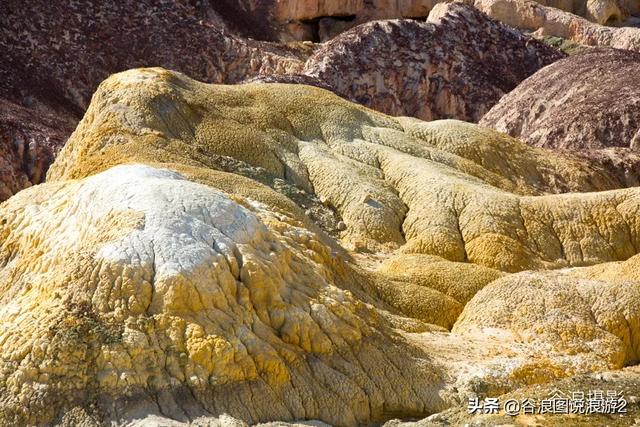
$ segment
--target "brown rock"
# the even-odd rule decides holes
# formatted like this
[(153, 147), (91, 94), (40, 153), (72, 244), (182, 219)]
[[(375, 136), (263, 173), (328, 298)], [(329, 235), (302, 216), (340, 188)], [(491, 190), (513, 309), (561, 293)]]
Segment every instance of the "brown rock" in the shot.
[[(302, 1), (282, 0), (269, 5), (265, 2), (249, 1), (245, 3), (256, 3), (262, 6), (261, 12), (267, 21), (271, 23), (270, 28), (276, 28), (275, 32), (281, 40), (303, 40), (326, 41), (347, 29), (363, 23), (376, 20), (406, 18), (425, 19), (437, 4), (450, 2), (446, 0), (410, 0), (400, 1), (378, 0), (350, 0), (346, 1), (330, 0), (308, 0)], [(640, 8), (636, 0), (535, 0), (542, 5), (578, 15), (598, 24), (619, 25), (632, 14), (637, 14)], [(473, 4), (473, 0), (463, 0), (464, 3)], [(253, 5), (248, 9), (256, 9), (261, 6)], [(269, 32), (273, 34), (273, 29)]]
[(505, 132), (533, 146), (571, 150), (575, 154), (592, 159), (615, 175), (629, 186), (636, 186), (640, 181), (640, 153), (638, 149), (640, 142), (640, 83), (637, 78), (640, 73), (640, 53), (612, 49), (598, 48), (588, 50), (552, 64), (536, 73), (507, 95), (482, 118), (480, 124)]
[(0, 201), (5, 200), (18, 191), (24, 188), (44, 181), (47, 169), (62, 143), (71, 132), (75, 125), (75, 121), (67, 119), (63, 116), (40, 111), (0, 99)]
[(640, 138), (640, 83), (637, 78), (640, 73), (640, 53), (611, 49), (591, 49), (557, 62), (539, 71), (508, 94), (483, 117), (480, 123), (511, 135), (531, 145), (542, 147), (574, 149), (594, 149), (610, 147), (636, 147)]
[(562, 57), (561, 53), (495, 21), (471, 7), (455, 3), (441, 4), (434, 8), (427, 23), (411, 20), (381, 21), (364, 24), (342, 34), (324, 45), (311, 56), (305, 66), (304, 73), (326, 82), (337, 94), (388, 114), (413, 116), (426, 120), (449, 118), (476, 121), (498, 101), (500, 97), (511, 90), (521, 81), (542, 67)]
[(281, 39), (289, 39), (287, 38), (321, 41), (326, 41), (341, 32), (356, 25), (375, 20), (401, 18), (418, 18), (425, 19), (433, 7), (444, 0), (416, 0), (400, 1), (378, 0), (350, 0), (346, 1), (332, 0), (298, 1), (288, 0), (283, 0), (276, 3), (273, 8), (272, 14), (275, 25), (282, 28)]
[[(591, 46), (603, 46), (640, 51), (640, 28), (623, 27), (619, 28), (603, 26), (567, 12), (551, 7), (546, 7), (533, 1), (523, 0), (475, 0), (474, 5), (493, 18), (517, 28), (529, 31), (533, 31), (542, 36), (556, 36), (578, 43)], [(600, 16), (599, 18), (590, 17), (597, 22), (621, 20), (624, 15), (619, 18), (615, 9), (607, 8), (605, 4), (602, 9), (594, 12)]]

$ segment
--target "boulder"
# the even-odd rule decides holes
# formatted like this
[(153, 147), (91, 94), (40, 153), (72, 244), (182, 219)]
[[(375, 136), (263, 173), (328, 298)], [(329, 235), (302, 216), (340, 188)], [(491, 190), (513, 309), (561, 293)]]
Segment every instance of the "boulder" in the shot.
[(639, 158), (637, 151), (640, 140), (640, 85), (635, 77), (640, 71), (640, 53), (611, 49), (601, 48), (586, 51), (557, 62), (539, 71), (507, 95), (482, 118), (480, 124), (505, 132), (533, 146), (570, 150), (574, 153), (597, 162), (631, 186), (637, 185)]

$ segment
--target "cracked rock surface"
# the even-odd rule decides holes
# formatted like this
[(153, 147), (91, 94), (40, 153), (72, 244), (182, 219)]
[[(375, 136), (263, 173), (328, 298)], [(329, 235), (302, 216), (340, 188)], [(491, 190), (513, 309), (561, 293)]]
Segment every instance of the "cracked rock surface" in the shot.
[(394, 118), (347, 101), (321, 88), (294, 84), (210, 85), (158, 67), (117, 73), (101, 84), (83, 119), (49, 171), (47, 183), (20, 192), (0, 206), (0, 424), (119, 425), (243, 425), (264, 422), (299, 422), (351, 426), (401, 419), (466, 420), (458, 410), (468, 398), (520, 393), (536, 384), (561, 384), (637, 363), (640, 358), (640, 278), (637, 273), (640, 195), (590, 159), (527, 145), (494, 130), (454, 120), (423, 122), (414, 118)]

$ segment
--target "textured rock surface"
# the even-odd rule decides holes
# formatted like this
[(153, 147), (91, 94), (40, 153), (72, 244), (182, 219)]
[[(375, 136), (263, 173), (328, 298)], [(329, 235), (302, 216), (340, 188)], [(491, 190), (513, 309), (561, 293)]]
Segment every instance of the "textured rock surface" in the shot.
[[(139, 1), (120, 0), (111, 2), (67, 3), (64, 7), (47, 1), (31, 0), (24, 1), (4, 1), (0, 15), (0, 50), (4, 53), (0, 65), (0, 150), (11, 153), (6, 156), (21, 156), (12, 146), (15, 139), (35, 148), (30, 151), (41, 172), (37, 173), (27, 167), (17, 167), (15, 162), (6, 157), (0, 175), (4, 188), (0, 190), (0, 200), (31, 183), (39, 182), (36, 175), (43, 174), (81, 116), (98, 84), (112, 73), (139, 66), (161, 65), (182, 71), (202, 80), (220, 83), (237, 81), (254, 74), (282, 73), (302, 69), (306, 50), (242, 39), (226, 31), (226, 21), (234, 28), (241, 27), (259, 30), (260, 25), (244, 25), (243, 20), (252, 14), (239, 14), (225, 6), (227, 2), (217, 2), (215, 8), (205, 2)], [(225, 20), (216, 10), (224, 11)]]
[(562, 10), (585, 18), (592, 22), (599, 24), (618, 25), (625, 21), (632, 13), (637, 13), (639, 9), (636, 1), (632, 0), (582, 0), (576, 1), (554, 0), (534, 0), (538, 3), (542, 5)]
[(446, 118), (476, 121), (506, 93), (531, 74), (562, 56), (558, 52), (487, 17), (469, 6), (443, 3), (434, 8), (427, 23), (409, 20), (374, 22), (365, 24), (346, 32), (326, 43), (311, 56), (305, 65), (304, 72), (325, 82), (340, 95), (387, 114), (412, 116), (427, 120)]
[[(477, 119), (503, 94), (540, 67), (560, 57), (554, 51), (502, 27), (484, 16), (460, 5), (442, 9), (450, 12), (444, 24), (435, 25), (414, 21), (374, 24), (355, 31), (358, 39), (342, 38), (327, 46), (304, 67), (305, 62), (318, 46), (311, 43), (280, 44), (257, 41), (240, 36), (277, 39), (279, 30), (274, 3), (252, 1), (207, 3), (157, 2), (121, 0), (83, 5), (70, 4), (64, 7), (36, 0), (25, 3), (8, 1), (3, 4), (5, 13), (0, 16), (0, 47), (6, 54), (0, 65), (1, 137), (0, 144), (12, 157), (21, 156), (14, 141), (21, 140), (31, 147), (37, 168), (11, 160), (3, 163), (0, 201), (29, 184), (37, 183), (83, 113), (98, 83), (112, 73), (139, 66), (163, 66), (181, 71), (203, 81), (218, 83), (235, 83), (241, 81), (283, 82), (311, 84), (333, 90), (347, 98), (391, 114), (413, 115), (424, 118), (452, 117), (462, 119)], [(355, 51), (363, 48), (363, 42), (380, 53), (386, 50), (385, 57), (363, 56), (362, 63), (354, 63), (351, 57)], [(429, 45), (414, 42), (407, 44), (407, 37), (428, 37)], [(478, 37), (482, 45), (468, 46), (470, 37)], [(493, 53), (489, 59), (481, 59), (483, 48)], [(417, 2), (416, 7), (430, 10), (431, 6)], [(263, 23), (255, 22), (260, 13), (266, 17)], [(506, 46), (511, 53), (497, 55)], [(392, 34), (385, 33), (385, 28), (396, 28)]]
[[(581, 196), (563, 195), (524, 198), (519, 195), (615, 188), (619, 185), (605, 172), (569, 156), (549, 156), (548, 152), (525, 146), (498, 133), (457, 121), (426, 123), (411, 119), (394, 119), (351, 104), (319, 89), (296, 85), (207, 86), (162, 70), (148, 69), (118, 75), (102, 84), (90, 109), (48, 175), (53, 180), (82, 177), (127, 160), (151, 162), (167, 161), (219, 168), (216, 157), (228, 156), (257, 168), (308, 192), (313, 192), (346, 223), (341, 239), (348, 247), (373, 250), (392, 249), (407, 244), (403, 250), (441, 256), (454, 261), (471, 261), (509, 271), (543, 265), (561, 265), (619, 259), (629, 247), (578, 249), (586, 242), (573, 231), (564, 234), (565, 221), (539, 222), (543, 211), (552, 218), (576, 218), (595, 208), (610, 210), (627, 198), (636, 197), (633, 190)], [(583, 217), (584, 228), (579, 235), (602, 226)], [(619, 230), (634, 240), (624, 227), (629, 220), (622, 216)], [(530, 226), (539, 227), (539, 233), (531, 234)], [(492, 247), (493, 256), (482, 255)], [(543, 239), (550, 239), (549, 245), (542, 245)], [(494, 220), (483, 222), (483, 215)]]
[(75, 122), (62, 115), (52, 114), (46, 110), (30, 108), (0, 99), (0, 201), (5, 200), (18, 191), (33, 184), (38, 184), (44, 180), (47, 169), (60, 147), (60, 142), (65, 140), (75, 126)]
[[(2, 350), (2, 422), (15, 424), (48, 422), (60, 406), (139, 395), (136, 405), (159, 406), (155, 410), (180, 420), (221, 411), (249, 422), (272, 419), (316, 418), (348, 425), (383, 418), (385, 411), (430, 413), (442, 405), (434, 390), (439, 381), (437, 371), (419, 360), (419, 355), (400, 339), (373, 309), (355, 298), (347, 288), (358, 286), (339, 259), (312, 233), (296, 225), (293, 219), (269, 210), (254, 201), (230, 197), (207, 186), (188, 181), (175, 172), (135, 165), (118, 167), (81, 181), (51, 184), (19, 193), (2, 209), (2, 244), (3, 331), (22, 329), (22, 334), (4, 334)], [(416, 379), (414, 386), (406, 388), (406, 372)], [(25, 209), (39, 211), (23, 223)], [(37, 242), (30, 239), (39, 227), (42, 238)], [(405, 352), (415, 353), (418, 358), (409, 362)], [(126, 416), (127, 406), (115, 413)], [(30, 401), (28, 411), (20, 402)]]
[(454, 406), (438, 416), (456, 418), (455, 408), (468, 397), (504, 394), (532, 384), (556, 382), (567, 376), (621, 368), (640, 357), (640, 278), (637, 274), (640, 196), (638, 189), (609, 190), (620, 185), (616, 178), (587, 159), (530, 146), (492, 130), (453, 120), (424, 122), (411, 118), (394, 118), (354, 104), (318, 87), (282, 84), (208, 85), (161, 68), (133, 70), (114, 75), (100, 85), (82, 121), (48, 173), (49, 182), (20, 192), (0, 206), (0, 420), (4, 424), (110, 422), (117, 424), (215, 422), (229, 425), (306, 419), (347, 426), (426, 416)]
[(621, 416), (617, 414), (592, 414), (588, 416), (583, 416), (572, 414), (521, 414), (515, 417), (508, 416), (503, 413), (497, 414), (469, 414), (466, 403), (426, 419), (415, 422), (402, 422), (395, 420), (386, 423), (384, 427), (436, 427), (458, 425), (469, 425), (480, 427), (491, 427), (501, 425), (539, 425), (556, 427), (571, 426), (586, 426), (601, 425), (625, 427), (636, 423), (640, 416), (640, 398), (638, 391), (640, 387), (640, 369), (636, 366), (615, 371), (574, 377), (526, 387), (498, 396), (500, 402), (504, 402), (509, 399), (520, 401), (528, 399), (539, 407), (542, 399), (549, 399), (557, 392), (570, 396), (581, 393), (585, 396), (598, 390), (616, 391), (622, 394), (627, 400), (626, 415)]
[(506, 96), (483, 117), (480, 124), (505, 132), (531, 145), (552, 148), (566, 149), (585, 157), (593, 159), (629, 185), (637, 185), (639, 160), (638, 147), (640, 143), (640, 85), (635, 76), (640, 73), (640, 53), (610, 49), (594, 49), (577, 54), (551, 65), (535, 74)]
[[(592, 46), (605, 46), (622, 49), (640, 51), (640, 28), (626, 27), (611, 27), (598, 24), (570, 13), (551, 7), (546, 7), (536, 2), (528, 0), (474, 0), (475, 7), (492, 17), (508, 25), (524, 30), (533, 31), (542, 36), (554, 36), (564, 38), (580, 44)], [(616, 16), (615, 6), (611, 8), (606, 5), (614, 3), (610, 1), (601, 3), (602, 9), (598, 8), (596, 12), (601, 18), (593, 18), (596, 22)], [(597, 2), (588, 2), (595, 4), (601, 4)]]
[(489, 126), (518, 138), (529, 144), (542, 147), (576, 149), (618, 147), (634, 148), (640, 144), (640, 82), (635, 78), (640, 72), (640, 53), (609, 49), (594, 49), (572, 56), (541, 70), (503, 98), (493, 109), (482, 118), (480, 125)]
[[(248, 0), (244, 9), (259, 11), (267, 22), (271, 24), (282, 41), (287, 39), (325, 41), (346, 29), (372, 20), (405, 18), (424, 19), (437, 4), (448, 2), (444, 0), (409, 0), (399, 1), (377, 0), (351, 0), (347, 1), (327, 0), (309, 0), (299, 1), (283, 0), (271, 3)], [(536, 0), (538, 3), (581, 16), (592, 22), (609, 25), (620, 25), (632, 14), (639, 14), (640, 6), (636, 0)], [(273, 37), (274, 29), (267, 33)], [(464, 1), (470, 4), (470, 0)], [(265, 27), (264, 23), (259, 27)]]
[[(209, 22), (207, 12), (187, 3), (134, 1), (98, 2), (62, 8), (49, 2), (32, 0), (27, 7), (21, 2), (5, 2), (0, 31), (0, 46), (8, 55), (0, 69), (2, 80), (2, 93), (18, 98), (33, 95), (34, 89), (45, 91), (56, 90), (56, 97), (79, 110), (86, 108), (97, 85), (111, 73), (148, 64), (160, 64), (186, 73), (201, 80), (218, 83), (237, 81), (249, 75), (299, 69), (301, 64), (294, 51), (278, 45), (248, 41), (235, 36), (221, 28), (218, 22)], [(37, 10), (38, 14), (33, 18), (32, 11)]]

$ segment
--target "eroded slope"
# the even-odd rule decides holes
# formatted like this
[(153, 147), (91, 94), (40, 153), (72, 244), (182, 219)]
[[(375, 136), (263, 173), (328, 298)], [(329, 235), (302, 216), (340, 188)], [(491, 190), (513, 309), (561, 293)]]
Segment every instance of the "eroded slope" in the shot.
[(475, 396), (502, 395), (522, 387), (636, 364), (640, 356), (639, 282), (637, 273), (639, 191), (618, 188), (621, 181), (589, 160), (526, 145), (500, 132), (457, 121), (422, 122), (411, 118), (393, 118), (349, 102), (325, 90), (302, 85), (258, 84), (227, 86), (202, 84), (177, 73), (155, 68), (133, 70), (112, 76), (100, 86), (86, 115), (49, 172), (49, 183), (19, 193), (0, 207), (0, 317), (0, 421), (10, 424), (93, 420), (123, 424), (139, 418), (211, 422), (226, 413), (244, 423), (312, 419), (343, 426), (427, 416)]

